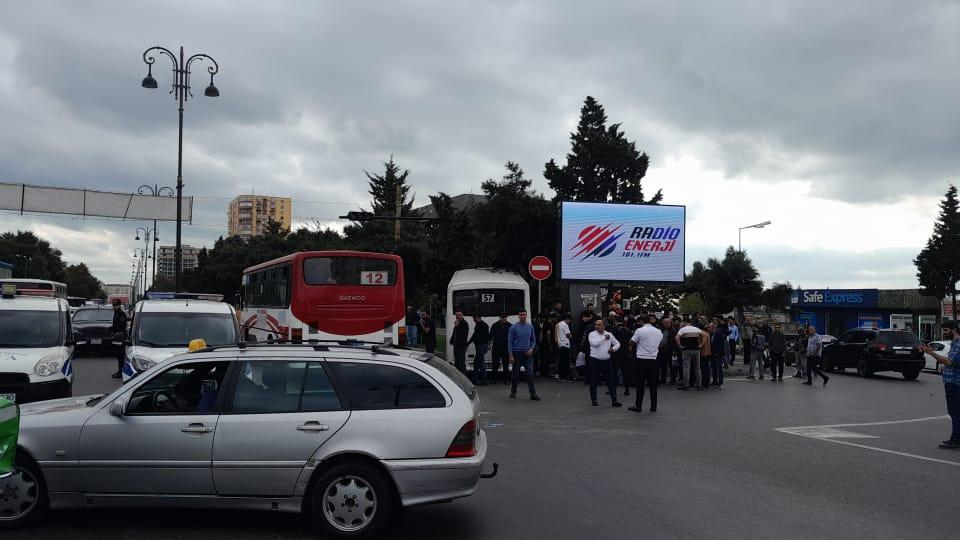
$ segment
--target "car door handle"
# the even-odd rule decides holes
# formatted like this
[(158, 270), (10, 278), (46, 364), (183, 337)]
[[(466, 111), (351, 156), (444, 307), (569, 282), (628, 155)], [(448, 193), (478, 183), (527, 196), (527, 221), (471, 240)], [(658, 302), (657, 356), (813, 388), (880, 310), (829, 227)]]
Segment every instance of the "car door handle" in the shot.
[(210, 427), (207, 427), (202, 424), (197, 423), (193, 423), (185, 427), (181, 428), (181, 431), (185, 433), (194, 433), (198, 434), (209, 433), (213, 432), (214, 428)]
[(326, 431), (330, 429), (328, 425), (324, 424), (314, 421), (309, 421), (297, 427), (297, 430), (307, 432), (315, 432)]

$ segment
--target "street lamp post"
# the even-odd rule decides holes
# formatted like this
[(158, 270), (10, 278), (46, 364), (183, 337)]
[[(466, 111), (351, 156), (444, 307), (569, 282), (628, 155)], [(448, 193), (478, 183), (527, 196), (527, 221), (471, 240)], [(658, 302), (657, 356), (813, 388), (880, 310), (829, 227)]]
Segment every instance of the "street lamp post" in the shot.
[(135, 240), (141, 240), (141, 232), (143, 233), (144, 249), (145, 256), (144, 265), (144, 275), (143, 280), (145, 288), (146, 284), (147, 266), (146, 268), (147, 259), (149, 259), (149, 246), (152, 232), (149, 228), (141, 227), (136, 228), (136, 235)]
[(738, 228), (738, 252), (742, 252), (742, 244), (741, 240), (742, 236), (742, 230), (746, 229), (755, 228), (760, 229), (765, 227), (773, 223), (770, 220), (748, 226)]
[(168, 49), (159, 46), (155, 46), (144, 50), (143, 59), (148, 66), (148, 74), (142, 81), (141, 86), (150, 89), (156, 89), (158, 85), (152, 74), (152, 65), (157, 61), (149, 54), (155, 51), (166, 56), (171, 60), (173, 67), (173, 81), (170, 93), (178, 100), (178, 167), (176, 189), (177, 206), (176, 213), (176, 235), (174, 255), (175, 287), (179, 292), (181, 285), (182, 263), (181, 238), (182, 214), (182, 192), (183, 188), (182, 175), (183, 120), (184, 102), (194, 95), (190, 92), (190, 68), (193, 62), (200, 60), (206, 60), (213, 64), (206, 68), (210, 76), (210, 84), (205, 88), (204, 95), (208, 97), (219, 97), (219, 91), (213, 82), (214, 75), (218, 73), (219, 69), (218, 63), (210, 56), (201, 53), (195, 54), (185, 59), (183, 47), (179, 48), (179, 59)]
[(22, 276), (24, 279), (28, 277), (29, 266), (32, 261), (32, 257), (25, 255), (21, 255), (17, 254), (15, 256), (18, 261), (22, 261), (23, 271), (22, 269), (23, 274)]
[[(152, 186), (148, 185), (141, 185), (138, 189), (138, 193), (142, 195), (149, 193), (153, 196), (174, 196), (175, 193), (173, 189), (165, 186), (161, 187), (156, 184)], [(156, 273), (157, 257), (156, 255), (157, 243), (159, 241), (157, 227), (157, 220), (153, 220), (153, 251), (152, 256), (153, 260), (151, 278), (151, 284), (155, 282)]]

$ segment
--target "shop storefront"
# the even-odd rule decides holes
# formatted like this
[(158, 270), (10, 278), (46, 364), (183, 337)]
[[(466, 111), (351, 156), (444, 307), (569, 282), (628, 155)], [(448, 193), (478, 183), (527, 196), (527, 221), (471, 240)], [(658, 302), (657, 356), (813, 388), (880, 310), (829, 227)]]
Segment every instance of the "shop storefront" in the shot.
[(880, 290), (876, 289), (797, 289), (791, 293), (791, 320), (815, 326), (819, 333), (838, 336), (847, 330), (854, 328), (900, 329), (914, 333), (924, 340), (936, 339), (940, 303), (937, 299), (923, 296), (915, 289)]

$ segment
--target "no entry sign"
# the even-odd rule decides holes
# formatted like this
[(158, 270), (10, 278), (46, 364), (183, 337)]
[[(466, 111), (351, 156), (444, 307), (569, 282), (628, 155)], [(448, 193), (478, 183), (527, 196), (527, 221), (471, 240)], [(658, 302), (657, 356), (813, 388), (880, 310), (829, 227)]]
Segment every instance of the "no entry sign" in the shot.
[(538, 281), (544, 281), (552, 275), (552, 263), (549, 258), (542, 256), (535, 256), (529, 263), (528, 270), (532, 278)]

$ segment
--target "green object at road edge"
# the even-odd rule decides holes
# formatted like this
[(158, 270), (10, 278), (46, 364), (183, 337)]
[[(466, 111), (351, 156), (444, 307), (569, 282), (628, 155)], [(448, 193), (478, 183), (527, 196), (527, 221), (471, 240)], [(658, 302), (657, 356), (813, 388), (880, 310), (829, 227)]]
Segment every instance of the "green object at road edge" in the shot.
[(0, 479), (13, 474), (19, 427), (19, 408), (15, 403), (0, 397)]

